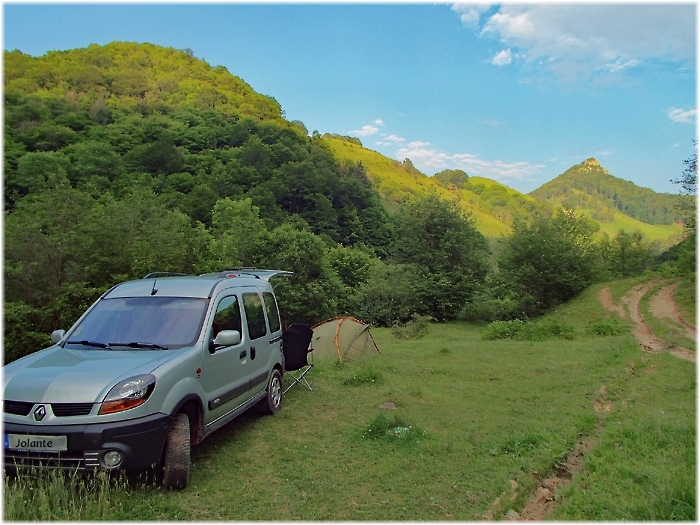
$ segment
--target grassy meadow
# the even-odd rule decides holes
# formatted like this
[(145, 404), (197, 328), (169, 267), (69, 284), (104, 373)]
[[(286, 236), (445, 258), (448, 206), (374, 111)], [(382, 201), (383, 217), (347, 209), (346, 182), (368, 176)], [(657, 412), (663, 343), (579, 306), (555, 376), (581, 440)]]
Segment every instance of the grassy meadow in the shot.
[[(683, 230), (682, 226), (678, 224), (648, 224), (625, 215), (621, 213), (614, 213), (614, 219), (611, 221), (597, 221), (600, 226), (600, 233), (607, 233), (612, 239), (621, 230), (631, 233), (638, 230), (642, 232), (650, 242), (658, 241), (662, 247), (669, 247), (678, 242), (682, 238)], [(590, 217), (594, 215), (594, 210), (584, 209), (580, 209), (579, 212)]]
[[(585, 457), (586, 469), (556, 497), (559, 504), (550, 518), (560, 520), (695, 520), (696, 365), (665, 355), (644, 354), (626, 331), (619, 335), (593, 335), (592, 324), (614, 323), (596, 300), (601, 286), (595, 286), (542, 321), (567, 326), (568, 337), (539, 340), (484, 340), (485, 325), (454, 323), (430, 326), (429, 334), (417, 339), (397, 339), (389, 328), (371, 331), (382, 353), (349, 364), (317, 359), (312, 377), (313, 393), (296, 386), (286, 395), (282, 411), (274, 416), (244, 415), (193, 448), (191, 482), (184, 492), (167, 492), (147, 482), (70, 477), (64, 484), (53, 475), (26, 475), (4, 481), (4, 519), (9, 520), (106, 520), (269, 521), (316, 520), (417, 521), (501, 519), (510, 509), (520, 512), (532, 493), (582, 439), (595, 442)], [(608, 284), (616, 300), (639, 279)]]

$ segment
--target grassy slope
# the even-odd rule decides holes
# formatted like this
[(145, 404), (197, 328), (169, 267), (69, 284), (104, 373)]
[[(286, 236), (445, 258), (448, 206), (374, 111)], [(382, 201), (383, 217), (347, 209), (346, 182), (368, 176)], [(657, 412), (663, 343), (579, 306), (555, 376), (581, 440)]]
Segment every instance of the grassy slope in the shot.
[[(148, 487), (117, 488), (97, 499), (102, 505), (73, 505), (75, 515), (50, 508), (70, 505), (71, 497), (46, 497), (47, 490), (21, 491), (11, 484), (5, 486), (5, 519), (12, 519), (24, 507), (29, 519), (61, 518), (95, 520), (313, 520), (479, 520), (491, 511), (497, 519), (510, 509), (520, 510), (529, 495), (579, 441), (594, 436), (597, 446), (585, 456), (586, 469), (566, 491), (557, 519), (597, 520), (694, 518), (695, 457), (695, 365), (665, 355), (644, 354), (629, 334), (605, 337), (585, 335), (587, 323), (608, 316), (596, 299), (602, 284), (585, 291), (580, 297), (551, 314), (551, 318), (576, 328), (574, 340), (524, 341), (482, 341), (482, 326), (455, 323), (431, 327), (431, 334), (419, 340), (398, 340), (386, 328), (372, 331), (383, 354), (344, 365), (318, 359), (312, 377), (314, 392), (294, 387), (285, 398), (283, 411), (273, 417), (246, 415), (223, 428), (193, 450), (191, 485), (179, 494)], [(376, 427), (381, 415), (408, 432), (408, 437), (371, 439), (366, 431)], [(616, 298), (640, 280), (608, 284)], [(595, 402), (610, 402), (609, 413), (596, 413)], [(397, 410), (381, 409), (380, 404), (392, 401)]]
[[(665, 225), (658, 224), (654, 225), (644, 223), (633, 218), (618, 212), (614, 214), (614, 220), (609, 222), (607, 221), (597, 221), (600, 226), (600, 231), (607, 233), (612, 239), (621, 229), (629, 233), (639, 230), (651, 241), (660, 241), (663, 247), (668, 247), (679, 242), (682, 238), (683, 228), (679, 224)], [(586, 209), (581, 209), (576, 211), (592, 217), (592, 210)]]
[[(518, 201), (528, 202), (538, 200), (528, 195), (524, 195), (492, 180), (480, 177), (469, 177), (470, 186), (482, 185), (484, 189), (481, 195), (467, 189), (455, 188), (448, 190), (432, 177), (410, 172), (400, 163), (359, 145), (336, 138), (326, 137), (325, 141), (339, 160), (361, 161), (384, 200), (386, 207), (391, 211), (395, 211), (401, 202), (412, 195), (419, 195), (434, 192), (444, 198), (458, 198), (465, 208), (473, 214), (478, 228), (486, 237), (498, 238), (511, 232), (512, 219), (514, 215), (527, 216), (527, 212)], [(678, 242), (683, 229), (679, 224), (667, 225), (655, 225), (647, 224), (621, 213), (610, 211), (614, 219), (608, 222), (599, 221), (601, 232), (605, 232), (612, 237), (621, 229), (627, 232), (639, 230), (651, 241), (659, 241), (662, 247), (667, 247)], [(505, 207), (495, 207), (481, 196), (490, 192), (505, 195), (507, 203)], [(579, 213), (593, 217), (593, 209), (578, 209)]]
[[(385, 201), (385, 206), (391, 211), (395, 211), (401, 202), (413, 195), (423, 195), (434, 192), (444, 199), (452, 199), (458, 197), (466, 210), (472, 213), (478, 229), (487, 237), (499, 237), (510, 232), (510, 226), (489, 213), (480, 206), (479, 196), (472, 192), (465, 190), (450, 191), (445, 188), (435, 179), (424, 175), (407, 171), (401, 163), (392, 160), (376, 152), (355, 144), (335, 138), (323, 138), (339, 160), (349, 160), (353, 162), (361, 162)], [(495, 182), (483, 179), (485, 183), (499, 184)]]

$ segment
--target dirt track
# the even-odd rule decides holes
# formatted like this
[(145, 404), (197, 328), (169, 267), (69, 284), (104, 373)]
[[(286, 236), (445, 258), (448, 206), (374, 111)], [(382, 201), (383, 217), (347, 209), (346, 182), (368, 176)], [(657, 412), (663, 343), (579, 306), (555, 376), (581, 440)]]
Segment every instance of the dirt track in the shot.
[[(677, 346), (656, 336), (646, 322), (640, 310), (640, 304), (642, 299), (650, 289), (659, 284), (659, 280), (653, 280), (634, 287), (622, 296), (621, 303), (628, 313), (630, 318), (635, 324), (632, 331), (643, 350), (652, 353), (667, 351), (676, 357), (696, 363), (696, 351)], [(696, 339), (696, 329), (695, 325), (683, 319), (680, 314), (673, 298), (673, 292), (679, 283), (677, 282), (663, 288), (653, 296), (650, 302), (650, 313), (662, 321), (669, 319), (684, 327), (689, 338)], [(599, 295), (599, 299), (605, 308), (619, 313), (619, 305), (611, 304), (606, 299), (604, 292), (609, 289), (604, 288)]]
[[(605, 310), (616, 313), (621, 319), (631, 319), (635, 324), (632, 330), (643, 351), (654, 353), (668, 351), (671, 355), (687, 361), (696, 362), (696, 352), (677, 346), (654, 335), (640, 310), (641, 300), (650, 290), (663, 281), (657, 279), (635, 286), (622, 296), (620, 303), (615, 303), (609, 288), (603, 288), (600, 292), (598, 298)], [(567, 458), (566, 464), (557, 464), (555, 471), (550, 477), (542, 481), (519, 514), (511, 510), (501, 519), (511, 521), (543, 521), (554, 509), (556, 504), (555, 495), (560, 488), (570, 483), (574, 475), (578, 474), (584, 470), (584, 454), (595, 445), (595, 435), (578, 442)], [(672, 295), (679, 282), (665, 286), (652, 297), (649, 304), (649, 311), (653, 316), (662, 321), (669, 320), (685, 328), (685, 336), (696, 341), (696, 325), (682, 318)], [(594, 410), (599, 413), (611, 412), (612, 404), (607, 398), (607, 388), (603, 385), (593, 403)], [(492, 504), (494, 509), (500, 507), (501, 501), (508, 495), (505, 493)], [(512, 491), (510, 498), (514, 499), (517, 491), (517, 483), (511, 481)], [(484, 517), (489, 520), (494, 518), (492, 510)]]

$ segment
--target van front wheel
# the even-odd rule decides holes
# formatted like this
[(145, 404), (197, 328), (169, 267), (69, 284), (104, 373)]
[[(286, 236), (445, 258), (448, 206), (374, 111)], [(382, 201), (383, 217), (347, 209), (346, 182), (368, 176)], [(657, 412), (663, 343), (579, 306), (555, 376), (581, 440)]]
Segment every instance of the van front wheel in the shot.
[(172, 489), (179, 490), (183, 489), (188, 485), (190, 469), (190, 425), (188, 416), (183, 413), (178, 413), (175, 418), (166, 436), (163, 465), (163, 486), (167, 489)]

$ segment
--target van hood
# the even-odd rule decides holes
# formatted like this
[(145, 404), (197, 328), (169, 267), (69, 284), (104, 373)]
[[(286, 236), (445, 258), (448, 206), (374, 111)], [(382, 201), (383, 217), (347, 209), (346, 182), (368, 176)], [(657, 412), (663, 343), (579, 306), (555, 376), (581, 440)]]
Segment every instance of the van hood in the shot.
[(3, 399), (7, 400), (40, 403), (94, 403), (101, 402), (112, 387), (118, 382), (134, 375), (149, 373), (178, 354), (183, 350), (112, 351), (108, 350), (74, 350), (54, 346), (3, 366)]

